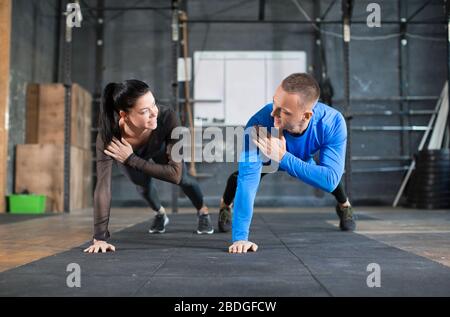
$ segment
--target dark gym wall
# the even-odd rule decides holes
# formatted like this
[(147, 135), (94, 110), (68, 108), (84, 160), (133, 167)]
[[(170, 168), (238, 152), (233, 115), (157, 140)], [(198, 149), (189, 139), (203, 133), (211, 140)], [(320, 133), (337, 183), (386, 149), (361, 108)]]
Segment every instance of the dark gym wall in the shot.
[(12, 19), (11, 48), (10, 85), (9, 128), (7, 191), (12, 194), (14, 186), (14, 173), (15, 151), (16, 144), (23, 144), (25, 140), (25, 124), (26, 106), (25, 101), (27, 84), (34, 82), (43, 83), (56, 81), (58, 76), (57, 55), (57, 37), (58, 23), (56, 15), (58, 0), (13, 0), (12, 5)]
[[(171, 16), (169, 11), (107, 11), (105, 15), (104, 58), (103, 87), (107, 82), (135, 78), (145, 80), (150, 84), (157, 98), (161, 100), (169, 100), (171, 90)], [(319, 60), (316, 56), (317, 49), (312, 26), (303, 24), (189, 24), (190, 55), (199, 50), (304, 50), (307, 55), (308, 70), (313, 73)], [(383, 24), (381, 29), (372, 29), (363, 24), (353, 24), (352, 34), (363, 39), (352, 41), (350, 53), (350, 81), (352, 97), (386, 97), (399, 95), (399, 59), (400, 45), (399, 26)], [(407, 31), (412, 34), (432, 37), (433, 41), (410, 36), (404, 50), (405, 93), (411, 95), (435, 96), (439, 94), (446, 77), (446, 46), (444, 25), (409, 25)], [(391, 204), (405, 172), (357, 172), (362, 169), (405, 166), (407, 161), (382, 161), (378, 162), (354, 161), (353, 166), (353, 196), (356, 203)], [(284, 173), (267, 176), (262, 182), (257, 197), (257, 205), (329, 205), (333, 203), (332, 196), (307, 186)], [(403, 132), (403, 140), (400, 132), (366, 131), (353, 131), (352, 156), (392, 156), (409, 155), (414, 152), (423, 132)], [(82, 28), (74, 30), (73, 55), (73, 81), (81, 84), (93, 92), (95, 83), (95, 19), (85, 10)], [(258, 19), (258, 0), (187, 0), (188, 17), (192, 19)], [(324, 35), (329, 74), (335, 93), (333, 106), (342, 110), (344, 78), (341, 30), (341, 25), (326, 25), (323, 30), (334, 33)], [(198, 172), (215, 176), (200, 179), (200, 184), (209, 204), (216, 205), (223, 191), (228, 175), (236, 169), (237, 163), (202, 163), (197, 165)], [(144, 205), (132, 184), (115, 168), (113, 179), (113, 206)], [(306, 20), (290, 0), (266, 0), (265, 18), (269, 20)], [(365, 21), (367, 15), (366, 8), (368, 3), (375, 2), (380, 4), (384, 20), (400, 20), (397, 0), (356, 1), (353, 16), (355, 20)], [(400, 116), (375, 116), (369, 117), (354, 117), (352, 126), (397, 126), (402, 124)], [(352, 111), (399, 110), (401, 106), (399, 101), (352, 101)], [(442, 1), (434, 0), (414, 20), (442, 20), (444, 16)], [(43, 71), (41, 80), (52, 80), (52, 46), (55, 36), (45, 37), (49, 53), (45, 55), (46, 60), (37, 64)], [(105, 0), (106, 6), (169, 6), (170, 0), (151, 1), (147, 0), (133, 1)], [(157, 185), (160, 196), (166, 205), (170, 205), (171, 185), (157, 181)], [(425, 2), (420, 0), (402, 1), (406, 18), (411, 15)], [(404, 103), (405, 109), (434, 109), (435, 101), (414, 102)], [(403, 125), (426, 125), (430, 116), (416, 116), (403, 119)], [(314, 18), (314, 5), (318, 5), (319, 1), (299, 1), (310, 17)], [(326, 20), (341, 20), (340, 1), (337, 1)], [(23, 93), (21, 99), (11, 101), (15, 107), (24, 109)], [(19, 59), (12, 54), (14, 68), (25, 67)], [(322, 13), (332, 0), (321, 0), (320, 4)], [(81, 5), (96, 6), (97, 0), (84, 0)], [(49, 20), (48, 30), (55, 31), (54, 19)], [(14, 120), (22, 126), (18, 138), (23, 138), (23, 120)], [(372, 41), (373, 37), (395, 34), (385, 39)], [(31, 35), (24, 31), (22, 42), (31, 39)], [(28, 50), (23, 58), (28, 61), (34, 60)], [(180, 204), (188, 205), (185, 198), (181, 196)], [(28, 5), (25, 9), (32, 16), (32, 10)], [(401, 143), (408, 145), (402, 148)]]

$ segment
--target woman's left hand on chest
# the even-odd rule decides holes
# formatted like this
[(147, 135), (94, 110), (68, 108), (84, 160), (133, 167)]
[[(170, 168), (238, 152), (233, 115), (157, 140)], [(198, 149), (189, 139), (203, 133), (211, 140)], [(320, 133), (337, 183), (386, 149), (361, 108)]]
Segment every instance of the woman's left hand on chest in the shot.
[(117, 138), (113, 138), (112, 142), (104, 149), (104, 153), (110, 156), (121, 163), (124, 163), (127, 158), (133, 153), (133, 149), (131, 145), (123, 138), (122, 137), (120, 142)]

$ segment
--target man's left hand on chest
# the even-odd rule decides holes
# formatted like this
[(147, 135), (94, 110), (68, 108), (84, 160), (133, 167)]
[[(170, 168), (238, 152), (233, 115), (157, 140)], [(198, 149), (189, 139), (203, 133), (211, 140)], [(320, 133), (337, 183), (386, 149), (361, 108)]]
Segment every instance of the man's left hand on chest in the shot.
[(282, 131), (280, 131), (280, 138), (268, 135), (260, 134), (253, 134), (252, 139), (256, 145), (262, 152), (266, 156), (272, 160), (277, 161), (275, 162), (280, 162), (287, 151), (286, 148), (286, 141)]

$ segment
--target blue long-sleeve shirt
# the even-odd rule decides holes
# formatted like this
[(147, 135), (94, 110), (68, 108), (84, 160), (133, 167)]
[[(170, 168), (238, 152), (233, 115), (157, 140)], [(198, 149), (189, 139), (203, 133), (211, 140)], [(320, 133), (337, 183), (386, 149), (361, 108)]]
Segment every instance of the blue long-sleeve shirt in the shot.
[[(304, 182), (327, 192), (332, 192), (339, 183), (344, 171), (347, 133), (345, 120), (340, 112), (322, 103), (317, 103), (313, 109), (313, 115), (306, 130), (300, 135), (294, 135), (284, 130), (283, 134), (286, 140), (286, 146), (287, 152), (279, 163), (278, 170), (284, 171)], [(258, 125), (265, 127), (269, 130), (274, 127), (274, 119), (270, 116), (274, 104), (270, 103), (265, 106), (250, 118), (246, 126), (246, 136), (243, 150), (240, 157), (237, 190), (234, 203), (234, 209), (232, 225), (232, 241), (248, 240), (249, 230), (253, 212), (253, 207), (263, 165), (263, 160), (255, 146), (251, 146), (251, 142), (248, 136), (249, 128)], [(313, 159), (314, 153), (320, 151), (318, 165)]]

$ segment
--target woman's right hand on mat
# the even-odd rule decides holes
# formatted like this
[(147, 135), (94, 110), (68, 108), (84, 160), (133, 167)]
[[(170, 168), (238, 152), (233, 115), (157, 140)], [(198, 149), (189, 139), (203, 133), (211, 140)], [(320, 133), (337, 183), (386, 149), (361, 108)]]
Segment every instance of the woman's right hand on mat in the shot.
[(95, 238), (93, 244), (84, 250), (84, 252), (90, 253), (94, 253), (111, 251), (115, 252), (115, 246), (106, 242), (107, 241), (95, 240)]
[(247, 253), (247, 251), (251, 251), (256, 252), (258, 248), (258, 247), (255, 243), (248, 241), (240, 240), (242, 241), (235, 241), (229, 248), (229, 253)]

